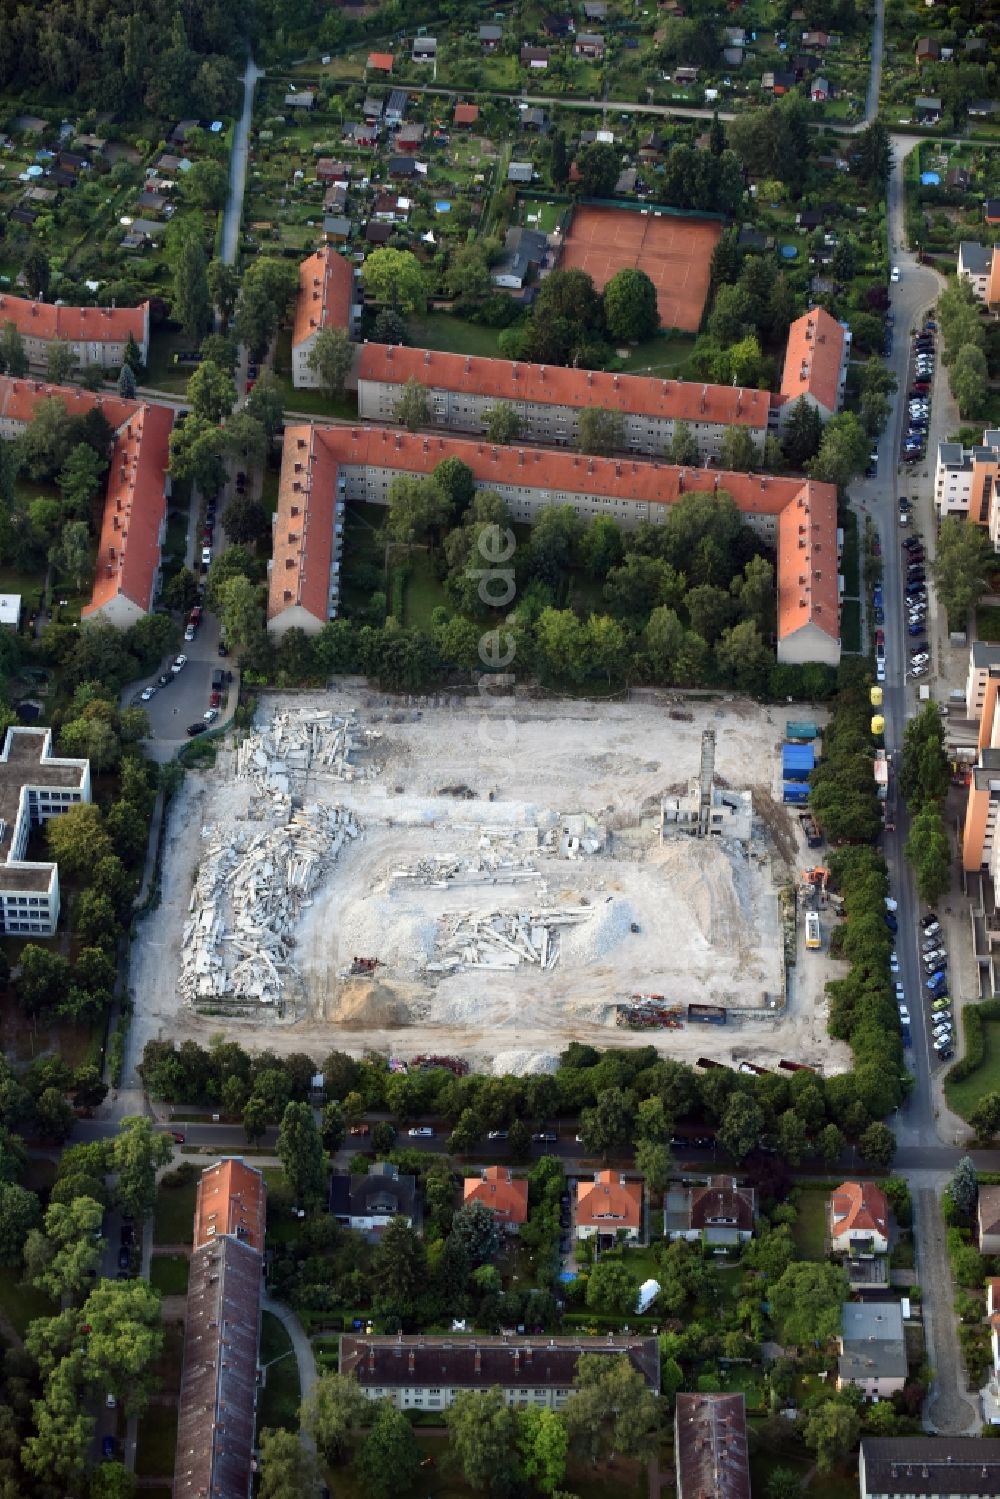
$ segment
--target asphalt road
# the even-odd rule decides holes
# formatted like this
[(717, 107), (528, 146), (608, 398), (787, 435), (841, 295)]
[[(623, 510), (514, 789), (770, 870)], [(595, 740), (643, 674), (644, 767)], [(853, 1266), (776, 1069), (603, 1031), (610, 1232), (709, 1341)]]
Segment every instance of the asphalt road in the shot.
[[(216, 617), (206, 611), (193, 641), (182, 641), (181, 651), (188, 658), (185, 667), (175, 676), (169, 671), (170, 656), (161, 665), (161, 669), (151, 677), (129, 687), (129, 701), (144, 707), (149, 717), (152, 740), (163, 744), (187, 741), (186, 727), (200, 720), (209, 706), (212, 673), (217, 669), (226, 669), (231, 663), (218, 655), (219, 626)], [(153, 697), (144, 704), (141, 699), (141, 689), (149, 685), (155, 685), (161, 673), (172, 677), (169, 686), (157, 688)]]
[(224, 213), (220, 257), (224, 263), (232, 265), (236, 262), (249, 150), (249, 134), (252, 116), (254, 92), (257, 79), (264, 75), (250, 57), (243, 76), (244, 92), (243, 110), (234, 132), (230, 169), (230, 182), (229, 195)]

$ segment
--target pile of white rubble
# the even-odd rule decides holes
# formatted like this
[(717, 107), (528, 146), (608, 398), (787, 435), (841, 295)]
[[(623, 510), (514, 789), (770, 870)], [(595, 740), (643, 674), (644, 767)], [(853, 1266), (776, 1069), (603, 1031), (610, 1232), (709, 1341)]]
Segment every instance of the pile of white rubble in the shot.
[(562, 930), (588, 921), (593, 915), (593, 909), (587, 905), (550, 908), (528, 908), (509, 912), (469, 911), (451, 914), (442, 919), (438, 930), (436, 959), (425, 967), (430, 974), (447, 974), (467, 969), (483, 968), (510, 970), (527, 963), (548, 971), (554, 968), (560, 959), (560, 938)]
[(254, 728), (238, 745), (236, 751), (236, 778), (252, 780), (259, 790), (286, 794), (302, 785), (310, 772), (318, 772), (326, 779), (349, 782), (370, 777), (376, 773), (372, 767), (357, 765), (353, 760), (357, 752), (370, 747), (382, 737), (380, 731), (364, 727), (359, 723), (355, 712), (341, 713), (303, 709), (276, 711), (268, 721)]

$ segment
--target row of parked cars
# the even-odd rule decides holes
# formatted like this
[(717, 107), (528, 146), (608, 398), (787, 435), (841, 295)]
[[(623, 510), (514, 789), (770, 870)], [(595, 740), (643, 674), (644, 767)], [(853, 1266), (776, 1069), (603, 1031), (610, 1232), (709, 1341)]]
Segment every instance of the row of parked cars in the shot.
[[(930, 670), (930, 655), (928, 642), (925, 637), (928, 603), (926, 571), (926, 555), (920, 534), (915, 533), (903, 540), (902, 545), (906, 555), (906, 570), (904, 590), (908, 634), (911, 638), (910, 645), (910, 674), (918, 679)], [(900, 496), (901, 506), (905, 497)]]
[[(929, 1008), (933, 1049), (942, 1061), (950, 1059), (954, 1054), (953, 1041), (953, 1018), (948, 988), (948, 959), (940, 923), (935, 913), (930, 913), (921, 920), (921, 958), (927, 1002)], [(894, 948), (889, 962), (895, 979), (895, 989), (904, 1041), (908, 1041), (911, 1018), (899, 972), (898, 956)]]
[(935, 353), (934, 342), (936, 323), (928, 318), (913, 340), (913, 379), (908, 395), (908, 423), (902, 453), (903, 461), (911, 465), (925, 457), (930, 416), (931, 389), (935, 370)]

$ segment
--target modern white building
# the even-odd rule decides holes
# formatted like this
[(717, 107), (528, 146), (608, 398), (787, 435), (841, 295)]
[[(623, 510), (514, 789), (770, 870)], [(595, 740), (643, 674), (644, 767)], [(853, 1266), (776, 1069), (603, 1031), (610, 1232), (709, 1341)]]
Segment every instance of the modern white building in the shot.
[(982, 444), (969, 449), (956, 442), (939, 442), (935, 467), (934, 488), (935, 509), (940, 520), (955, 515), (965, 515), (988, 530), (996, 546), (1000, 551), (1000, 516), (997, 504), (997, 479), (1000, 468), (1000, 429), (985, 429)]
[(988, 248), (977, 242), (961, 241), (959, 247), (957, 273), (959, 277), (969, 282), (976, 300), (992, 309), (1000, 299), (1000, 243)]
[(26, 857), (30, 834), (73, 805), (91, 801), (90, 760), (55, 757), (52, 753), (52, 729), (14, 726), (8, 728), (0, 760), (0, 934), (30, 937), (50, 937), (55, 934), (60, 908), (59, 868), (55, 862), (30, 860)]

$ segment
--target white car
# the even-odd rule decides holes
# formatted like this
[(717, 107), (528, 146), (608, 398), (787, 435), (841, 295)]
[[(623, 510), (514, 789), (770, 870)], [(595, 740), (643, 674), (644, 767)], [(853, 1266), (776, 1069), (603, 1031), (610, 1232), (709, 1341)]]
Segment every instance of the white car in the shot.
[(899, 974), (900, 968), (898, 957), (895, 951), (893, 951), (890, 956), (890, 970), (892, 974)]
[(912, 669), (911, 675), (916, 678), (926, 675), (929, 669), (926, 665)]
[(205, 570), (211, 565), (212, 559), (212, 548), (209, 546), (203, 546), (201, 554), (201, 565)]
[(891, 271), (891, 281), (897, 284), (900, 280), (900, 270), (898, 266), (894, 266)]
[(148, 702), (155, 693), (156, 689), (154, 686), (150, 685), (143, 689), (141, 696), (141, 701)]
[(952, 1035), (947, 1035), (933, 1040), (933, 1049), (937, 1052), (943, 1052), (951, 1049), (952, 1045)]
[(218, 708), (210, 707), (203, 715), (203, 719), (206, 724), (212, 724), (218, 716), (219, 712)]
[(898, 908), (898, 903), (892, 896), (886, 896), (884, 899), (885, 908), (891, 912), (895, 912)]
[(900, 1004), (899, 1007), (899, 1015), (901, 1024), (905, 1025), (909, 1025), (910, 1021), (910, 1014), (907, 1006)]
[(884, 660), (877, 660), (876, 669), (876, 679), (877, 683), (884, 683), (886, 680), (886, 672)]
[(184, 639), (187, 643), (193, 641), (195, 637), (195, 626), (189, 623), (185, 628)]
[(897, 1002), (901, 1004), (904, 1000), (904, 991), (902, 983), (897, 981), (895, 985), (895, 991)]
[(181, 672), (187, 663), (187, 657), (183, 654), (179, 654), (171, 666), (170, 670), (175, 675)]
[(434, 1130), (428, 1126), (417, 1126), (408, 1129), (408, 1136), (412, 1138), (431, 1138), (434, 1134)]

